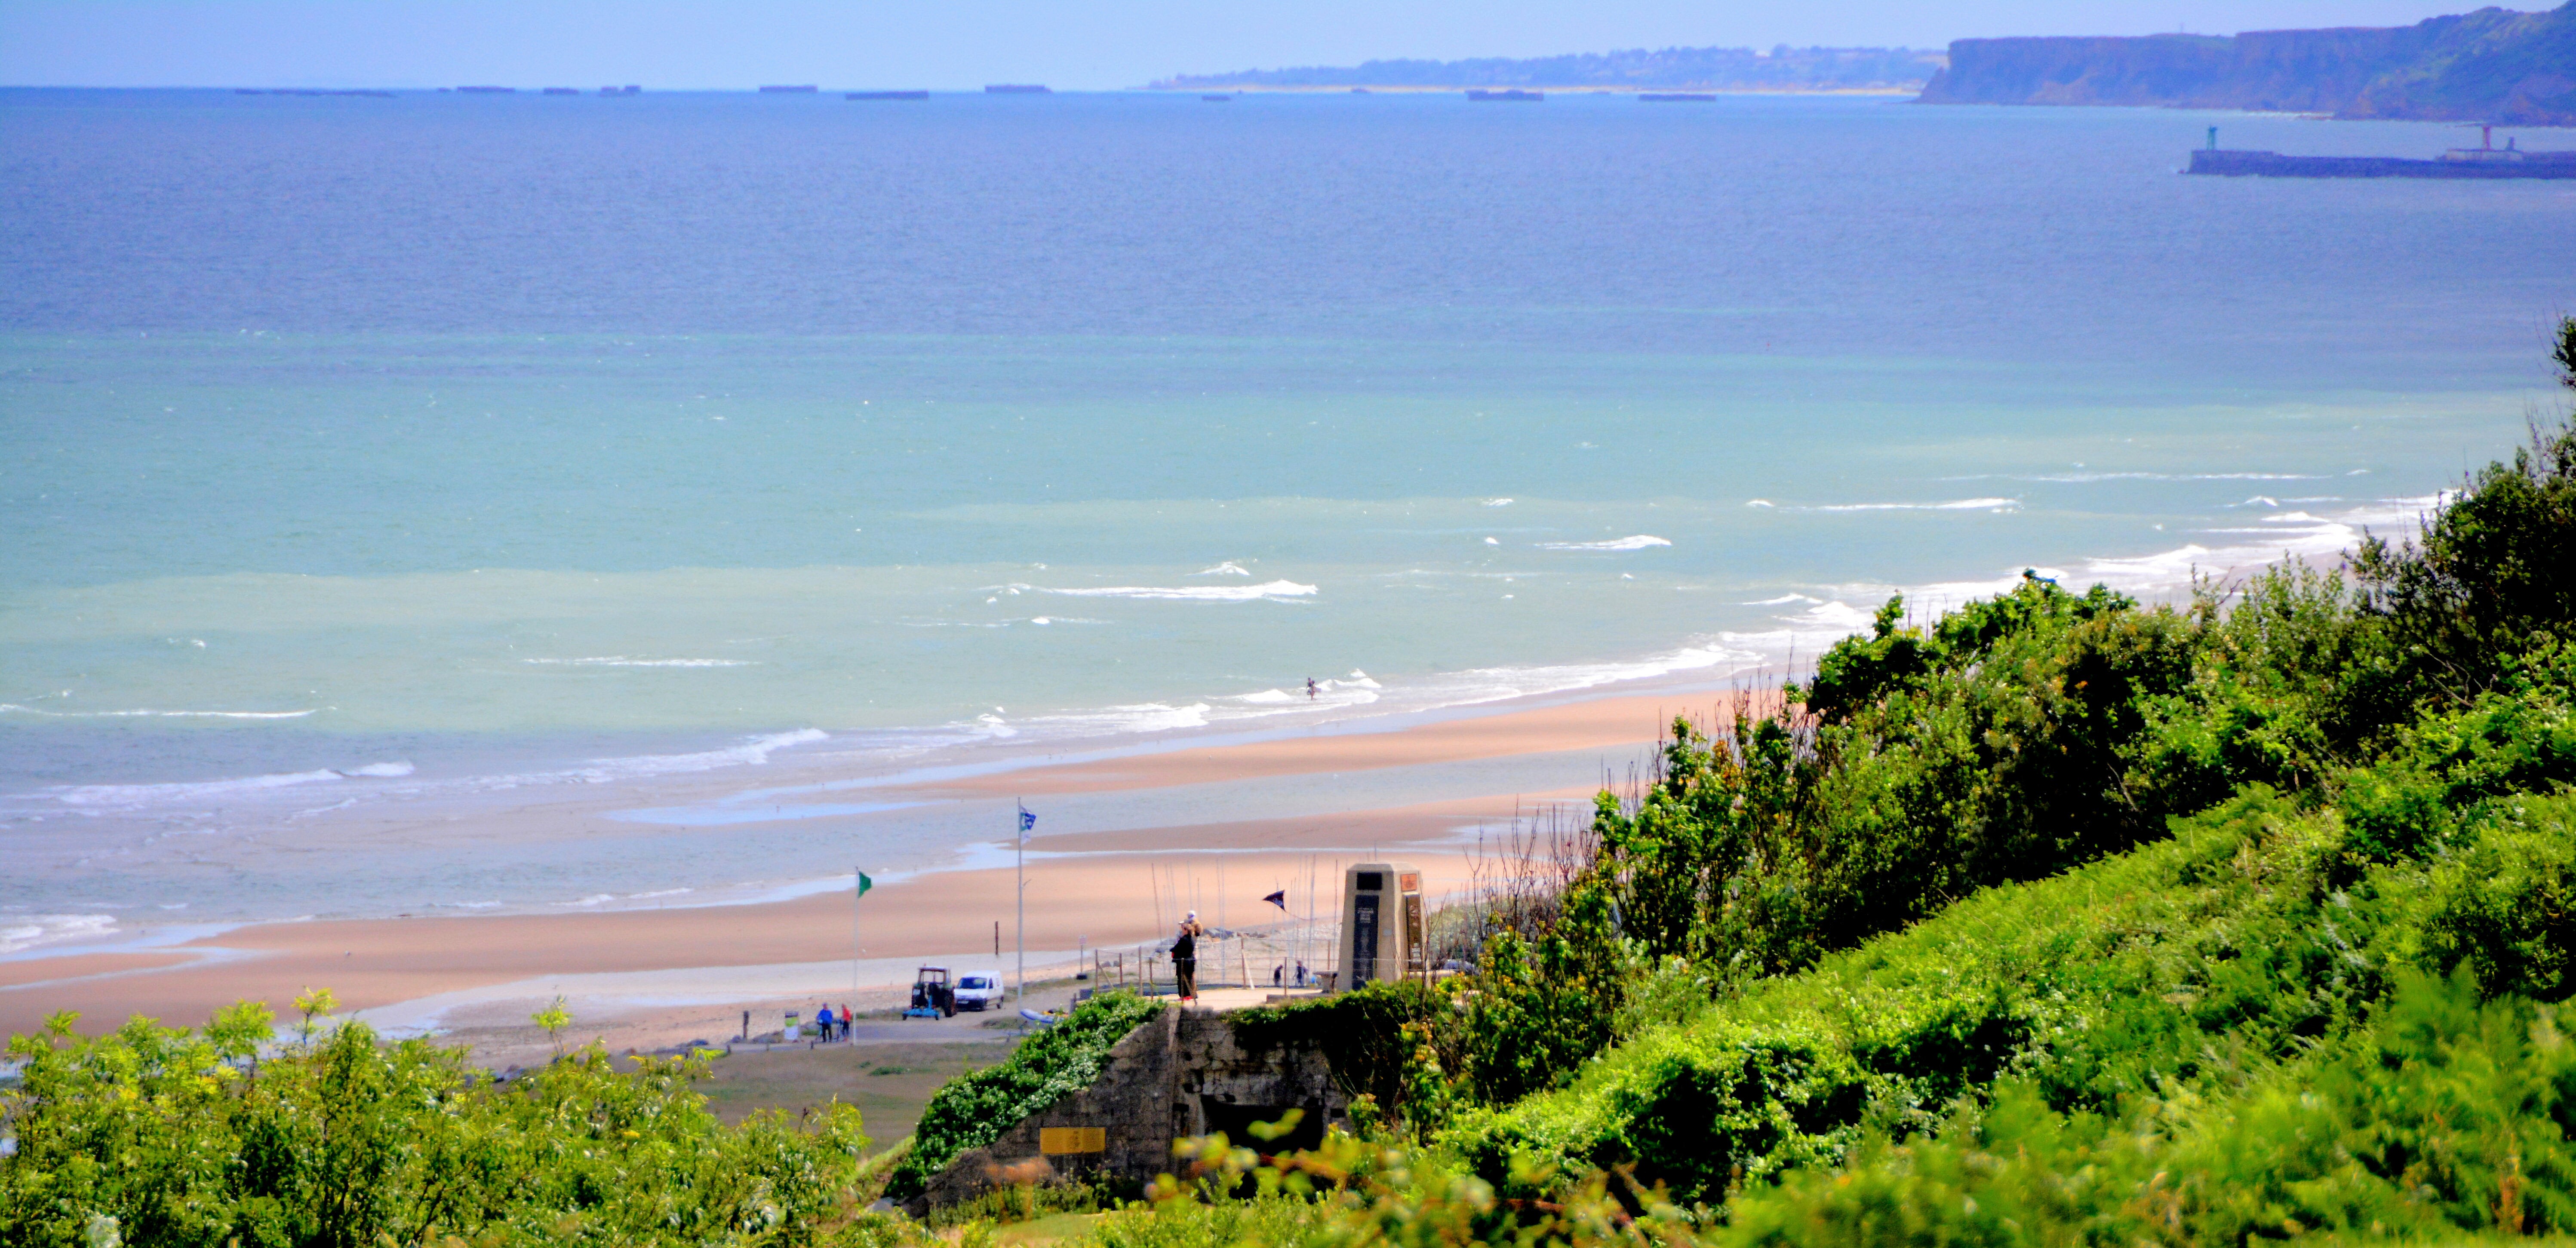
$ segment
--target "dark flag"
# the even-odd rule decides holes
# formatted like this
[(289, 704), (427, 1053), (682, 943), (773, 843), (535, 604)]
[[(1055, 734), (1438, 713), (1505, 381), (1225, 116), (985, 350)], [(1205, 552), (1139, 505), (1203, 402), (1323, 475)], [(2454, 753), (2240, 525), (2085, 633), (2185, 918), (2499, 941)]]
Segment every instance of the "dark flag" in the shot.
[(1279, 890), (1261, 899), (1277, 906), (1284, 912), (1288, 909), (1285, 900), (1284, 890)]

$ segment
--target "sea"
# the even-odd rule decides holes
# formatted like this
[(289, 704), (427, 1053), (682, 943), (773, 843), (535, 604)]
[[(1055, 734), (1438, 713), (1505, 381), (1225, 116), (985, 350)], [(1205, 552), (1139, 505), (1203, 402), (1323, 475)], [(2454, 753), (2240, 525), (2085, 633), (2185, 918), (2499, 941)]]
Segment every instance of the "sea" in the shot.
[[(879, 778), (1415, 721), (1539, 699), (1780, 681), (1900, 593), (1916, 618), (2035, 574), (2166, 600), (2286, 554), (2329, 562), (2365, 532), (2403, 537), (2435, 498), (2557, 410), (2544, 337), (2576, 297), (2576, 184), (2178, 177), (2212, 125), (2229, 148), (2426, 156), (2476, 139), (2456, 126), (2138, 109), (1936, 107), (1871, 96), (1739, 96), (1675, 105), (1580, 93), (1505, 104), (1430, 93), (936, 95), (923, 102), (751, 93), (337, 97), (27, 89), (0, 97), (0, 955), (152, 923), (614, 904), (727, 884), (794, 890), (872, 852), (848, 802), (764, 832), (709, 806), (706, 785), (758, 792), (788, 766)], [(541, 871), (506, 843), (425, 849), (405, 810), (527, 812), (606, 784), (638, 814), (549, 842)], [(991, 818), (917, 811), (877, 861), (920, 869), (991, 850)], [(1251, 786), (1190, 808), (1241, 818), (1322, 808), (1310, 785)], [(332, 811), (367, 815), (321, 853), (267, 852)], [(1092, 827), (1146, 817), (1099, 798)], [(698, 785), (674, 815), (656, 785)]]

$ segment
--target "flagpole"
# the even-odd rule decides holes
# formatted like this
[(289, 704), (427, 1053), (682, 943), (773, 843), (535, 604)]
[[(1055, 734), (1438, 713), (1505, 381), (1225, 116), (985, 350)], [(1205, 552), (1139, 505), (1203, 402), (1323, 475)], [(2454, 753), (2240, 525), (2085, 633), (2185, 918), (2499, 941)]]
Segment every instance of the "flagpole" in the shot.
[(1015, 802), (1019, 812), (1016, 818), (1015, 838), (1017, 862), (1015, 940), (1017, 955), (1017, 986), (1015, 997), (1019, 1004), (1025, 1006), (1025, 851), (1029, 830), (1033, 821), (1025, 810)]
[(854, 1000), (860, 989), (862, 952), (861, 909), (860, 903), (866, 892), (872, 888), (873, 882), (861, 868), (854, 868), (853, 911), (853, 929), (852, 992)]

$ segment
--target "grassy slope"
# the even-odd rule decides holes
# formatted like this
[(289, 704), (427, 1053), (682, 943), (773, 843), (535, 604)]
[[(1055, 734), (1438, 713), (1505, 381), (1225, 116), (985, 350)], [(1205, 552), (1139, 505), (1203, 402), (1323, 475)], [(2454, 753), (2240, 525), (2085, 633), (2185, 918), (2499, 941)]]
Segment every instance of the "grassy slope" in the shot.
[(1571, 1168), (1625, 1163), (1687, 1195), (1712, 1198), (1748, 1180), (1840, 1161), (1859, 1140), (1932, 1126), (1954, 1099), (1999, 1078), (2021, 1080), (2052, 1109), (2119, 1114), (2189, 1089), (2226, 1090), (2321, 1043), (2349, 1036), (2408, 967), (2441, 973), (2463, 959), (2458, 933), (2489, 908), (2567, 907), (2576, 804), (2560, 798), (2522, 802), (2445, 854), (2351, 870), (2339, 817), (2257, 794), (2179, 826), (2175, 838), (2044, 881), (1987, 889), (1917, 926), (1829, 958), (1802, 974), (1771, 980), (1603, 1055), (1570, 1087), (1464, 1121), (1448, 1139), (1493, 1175), (1511, 1151)]

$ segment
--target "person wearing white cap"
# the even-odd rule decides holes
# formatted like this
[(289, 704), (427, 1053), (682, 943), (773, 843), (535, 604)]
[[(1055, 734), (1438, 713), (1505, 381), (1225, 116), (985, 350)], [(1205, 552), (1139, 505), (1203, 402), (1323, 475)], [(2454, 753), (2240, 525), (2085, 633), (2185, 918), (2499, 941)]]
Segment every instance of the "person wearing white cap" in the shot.
[(1195, 939), (1205, 933), (1198, 921), (1197, 911), (1188, 911), (1170, 948), (1176, 977), (1176, 996), (1181, 1000), (1197, 1000), (1195, 980)]

